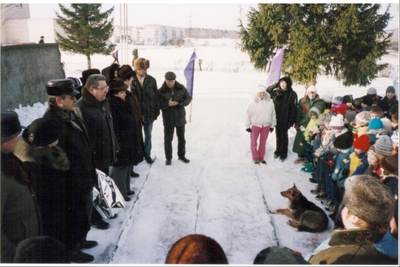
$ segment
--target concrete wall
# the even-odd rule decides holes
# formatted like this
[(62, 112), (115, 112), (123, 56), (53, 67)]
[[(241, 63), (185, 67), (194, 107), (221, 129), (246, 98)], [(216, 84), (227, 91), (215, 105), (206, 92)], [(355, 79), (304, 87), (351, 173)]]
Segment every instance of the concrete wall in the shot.
[(45, 86), (48, 80), (52, 79), (65, 78), (65, 74), (61, 64), (61, 55), (57, 44), (54, 43), (50, 44), (41, 44), (6, 46), (1, 47), (1, 111), (18, 108), (20, 104), (23, 106), (31, 106), (35, 103), (39, 102), (43, 103), (47, 101), (47, 95)]

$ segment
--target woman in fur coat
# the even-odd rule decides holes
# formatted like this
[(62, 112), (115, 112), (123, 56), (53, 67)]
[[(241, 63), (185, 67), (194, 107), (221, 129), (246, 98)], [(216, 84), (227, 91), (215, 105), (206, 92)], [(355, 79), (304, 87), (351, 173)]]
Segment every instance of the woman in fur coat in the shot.
[(111, 175), (126, 202), (132, 200), (129, 196), (134, 194), (134, 191), (130, 189), (130, 178), (133, 167), (143, 161), (144, 153), (143, 139), (141, 133), (141, 125), (135, 114), (134, 107), (135, 103), (131, 92), (128, 91), (128, 86), (121, 78), (116, 78), (109, 83), (109, 91), (108, 96), (110, 105), (110, 109), (113, 115), (113, 127), (117, 140), (120, 145), (120, 149), (117, 153), (118, 161), (114, 164)]
[(43, 118), (39, 118), (31, 123), (23, 132), (22, 137), (18, 141), (17, 146), (14, 152), (17, 157), (28, 165), (35, 175), (34, 190), (36, 194), (41, 213), (43, 225), (43, 234), (59, 240), (67, 246), (67, 239), (76, 232), (74, 224), (67, 223), (69, 215), (67, 215), (73, 202), (74, 194), (68, 186), (68, 180), (64, 174), (70, 167), (70, 163), (65, 152), (57, 145), (61, 129), (55, 121)]
[[(265, 154), (266, 141), (268, 137), (269, 133), (273, 131), (276, 124), (276, 116), (274, 104), (271, 99), (269, 93), (266, 92), (266, 87), (262, 85), (259, 85), (255, 96), (253, 101), (249, 103), (247, 110), (247, 114), (245, 124), (246, 130), (250, 133), (252, 158), (255, 164), (261, 163), (266, 164), (266, 162), (264, 158)], [(259, 138), (259, 144), (257, 143)]]

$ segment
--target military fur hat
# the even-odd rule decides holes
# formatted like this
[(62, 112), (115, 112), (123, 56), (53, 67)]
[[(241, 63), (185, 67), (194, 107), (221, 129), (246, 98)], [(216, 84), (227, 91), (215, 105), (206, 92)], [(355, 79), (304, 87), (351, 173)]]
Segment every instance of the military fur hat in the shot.
[(384, 185), (375, 177), (368, 175), (356, 175), (346, 179), (345, 184), (345, 193), (343, 199), (345, 207), (355, 215), (370, 224), (376, 224), (388, 226), (390, 221), (394, 214), (396, 203), (394, 196), (390, 191), (388, 187)]
[(135, 60), (134, 65), (135, 70), (137, 70), (148, 69), (150, 66), (149, 60), (148, 60), (144, 58), (139, 58)]

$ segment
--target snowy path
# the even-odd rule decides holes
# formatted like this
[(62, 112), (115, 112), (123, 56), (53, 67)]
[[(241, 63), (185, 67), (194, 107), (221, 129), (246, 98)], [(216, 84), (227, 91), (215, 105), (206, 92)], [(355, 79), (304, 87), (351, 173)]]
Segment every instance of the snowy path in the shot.
[[(300, 172), (300, 166), (292, 164), (295, 155), (290, 153), (287, 161), (283, 163), (273, 159), (272, 154), (275, 141), (275, 133), (269, 134), (266, 159), (269, 164), (257, 166), (252, 163), (249, 149), (248, 134), (243, 127), (243, 108), (234, 108), (248, 104), (248, 99), (226, 99), (216, 98), (212, 100), (199, 98), (196, 105), (219, 105), (223, 107), (217, 117), (203, 109), (202, 118), (208, 118), (203, 121), (194, 116), (193, 122), (188, 123), (186, 130), (187, 148), (187, 156), (191, 161), (188, 165), (178, 160), (175, 154), (171, 166), (166, 166), (163, 150), (162, 120), (156, 121), (153, 134), (153, 151), (158, 156), (146, 179), (149, 164), (142, 162), (134, 169), (142, 175), (137, 179), (133, 179), (131, 184), (137, 195), (124, 209), (116, 210), (121, 217), (111, 221), (112, 227), (104, 232), (94, 229), (88, 234), (98, 240), (99, 234), (105, 233), (108, 238), (114, 238), (113, 244), (105, 247), (100, 239), (99, 246), (87, 252), (95, 255), (95, 263), (129, 264), (162, 264), (169, 249), (174, 242), (187, 234), (198, 233), (207, 235), (218, 241), (224, 249), (231, 264), (251, 264), (256, 254), (265, 247), (280, 244), (300, 251), (305, 255), (311, 251), (330, 235), (330, 229), (320, 234), (301, 233), (286, 224), (288, 218), (282, 215), (270, 215), (269, 210), (287, 207), (289, 202), (278, 193), (290, 187), (295, 183), (309, 200), (315, 197), (308, 192), (314, 186), (306, 181), (310, 175)], [(207, 146), (198, 147), (195, 143), (200, 141), (193, 138), (199, 129), (204, 132), (200, 138), (207, 138)], [(295, 132), (290, 132), (291, 142)], [(216, 127), (221, 130), (207, 131)], [(172, 145), (175, 151), (176, 139)], [(198, 149), (190, 149), (194, 145)], [(233, 120), (224, 118), (238, 118)]]

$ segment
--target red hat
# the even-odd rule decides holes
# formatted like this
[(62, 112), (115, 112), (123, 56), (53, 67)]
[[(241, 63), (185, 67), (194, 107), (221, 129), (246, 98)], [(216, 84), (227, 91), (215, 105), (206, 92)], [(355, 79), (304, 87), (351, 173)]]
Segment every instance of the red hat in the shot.
[(330, 109), (337, 114), (343, 114), (341, 115), (345, 116), (347, 107), (346, 106), (345, 104), (341, 104), (341, 105), (334, 106)]
[(362, 151), (368, 151), (368, 150), (370, 146), (370, 139), (368, 135), (364, 134), (357, 138), (353, 143), (353, 147)]

